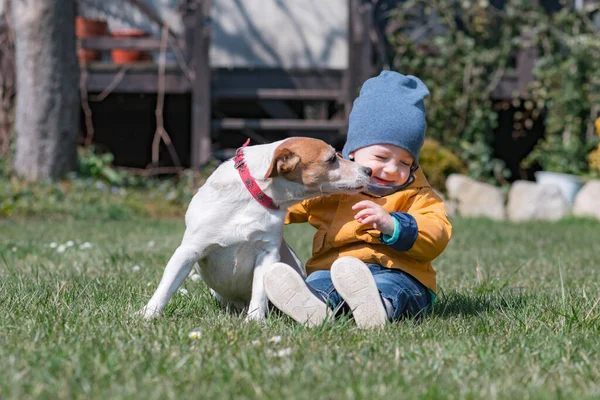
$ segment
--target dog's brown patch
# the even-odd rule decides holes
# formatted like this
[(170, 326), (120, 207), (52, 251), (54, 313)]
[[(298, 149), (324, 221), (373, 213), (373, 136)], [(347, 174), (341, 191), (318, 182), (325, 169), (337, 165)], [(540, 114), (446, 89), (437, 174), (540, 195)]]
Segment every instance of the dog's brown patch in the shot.
[(274, 177), (280, 175), (291, 173), (297, 166), (300, 161), (300, 157), (289, 149), (280, 145), (275, 151), (273, 159), (269, 168), (265, 176), (265, 179)]
[(265, 177), (270, 178), (277, 176), (283, 176), (288, 180), (297, 182), (309, 186), (318, 185), (324, 178), (326, 172), (335, 166), (335, 162), (332, 162), (332, 158), (336, 156), (334, 148), (321, 140), (310, 138), (290, 138), (277, 147), (275, 151), (272, 163)]

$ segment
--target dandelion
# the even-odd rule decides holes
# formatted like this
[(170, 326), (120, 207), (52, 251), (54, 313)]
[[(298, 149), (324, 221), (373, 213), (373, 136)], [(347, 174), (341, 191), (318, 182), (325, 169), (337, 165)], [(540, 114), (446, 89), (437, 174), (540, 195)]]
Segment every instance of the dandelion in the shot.
[(135, 272), (137, 272), (142, 268), (138, 265), (136, 265), (132, 267), (132, 271)]
[(11, 251), (12, 249), (12, 252), (16, 252), (17, 250), (17, 248), (16, 247), (12, 247)]
[(49, 245), (50, 248), (55, 248), (59, 245), (55, 242), (51, 242)]
[(83, 250), (88, 249), (93, 247), (92, 243), (88, 242), (86, 242), (82, 244), (79, 247), (80, 250)]
[(189, 338), (192, 339), (197, 340), (195, 339), (200, 339), (202, 335), (201, 331), (197, 330), (190, 332), (188, 335)]
[(147, 245), (150, 248), (155, 246), (155, 242), (156, 241), (152, 240), (148, 242)]
[(180, 288), (179, 291), (179, 292), (182, 296), (186, 296), (188, 295), (188, 291), (184, 288)]
[(254, 346), (258, 346), (262, 345), (262, 342), (259, 340), (254, 340), (250, 343)]
[(70, 240), (66, 242), (65, 245), (65, 246), (70, 247), (74, 246), (74, 242)]
[(282, 339), (282, 337), (280, 336), (273, 336), (267, 340), (267, 343), (274, 344), (280, 343)]
[(197, 282), (201, 280), (201, 276), (199, 274), (195, 273), (189, 278), (194, 282)]
[(57, 252), (60, 253), (64, 253), (66, 251), (67, 247), (64, 245), (59, 245), (57, 249)]

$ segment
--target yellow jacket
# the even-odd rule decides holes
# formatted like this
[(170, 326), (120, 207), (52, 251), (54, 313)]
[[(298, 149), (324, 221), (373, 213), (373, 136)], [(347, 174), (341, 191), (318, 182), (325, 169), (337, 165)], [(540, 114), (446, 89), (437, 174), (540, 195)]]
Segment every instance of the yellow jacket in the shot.
[[(365, 194), (335, 195), (307, 200), (290, 208), (286, 220), (286, 224), (308, 222), (317, 229), (313, 242), (312, 257), (307, 261), (306, 268), (308, 274), (318, 270), (329, 269), (334, 261), (343, 256), (354, 256), (367, 263), (379, 264), (385, 267), (401, 269), (415, 278), (435, 293), (436, 289), (436, 274), (430, 262), (442, 253), (450, 239), (452, 231), (442, 199), (433, 191), (420, 168), (415, 173), (415, 180), (405, 189), (384, 197), (375, 197)], [(355, 221), (352, 206), (362, 200), (370, 200), (380, 205), (388, 212), (408, 213), (416, 237), (410, 238), (406, 251), (398, 251), (393, 246), (381, 243), (379, 231)], [(402, 229), (412, 230), (402, 223)]]

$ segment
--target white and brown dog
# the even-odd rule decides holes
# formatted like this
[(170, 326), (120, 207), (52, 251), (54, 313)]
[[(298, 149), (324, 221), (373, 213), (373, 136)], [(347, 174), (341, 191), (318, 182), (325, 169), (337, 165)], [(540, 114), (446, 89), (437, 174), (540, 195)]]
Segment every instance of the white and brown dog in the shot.
[[(283, 223), (288, 207), (308, 198), (336, 193), (353, 193), (362, 190), (369, 181), (370, 169), (338, 157), (333, 147), (320, 140), (296, 137), (268, 144), (239, 148), (235, 158), (220, 165), (193, 197), (185, 216), (186, 228), (182, 242), (168, 262), (157, 290), (140, 314), (148, 318), (157, 316), (188, 275), (195, 261), (199, 264), (201, 277), (221, 303), (248, 310), (247, 320), (262, 319), (266, 316), (267, 300), (263, 286), (263, 278), (266, 270), (275, 263), (293, 256), (283, 241)], [(305, 275), (299, 266), (298, 272)]]

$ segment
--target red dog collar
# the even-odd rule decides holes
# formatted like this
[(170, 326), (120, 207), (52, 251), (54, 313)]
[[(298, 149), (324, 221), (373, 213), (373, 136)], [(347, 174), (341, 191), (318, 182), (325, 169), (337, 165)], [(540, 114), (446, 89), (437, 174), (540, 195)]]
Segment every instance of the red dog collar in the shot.
[(234, 168), (237, 169), (242, 180), (247, 189), (258, 202), (263, 206), (269, 209), (278, 210), (279, 206), (274, 203), (273, 199), (263, 192), (251, 175), (246, 165), (243, 155), (243, 147), (247, 147), (250, 142), (249, 138), (241, 147), (237, 149), (235, 158), (234, 159)]

